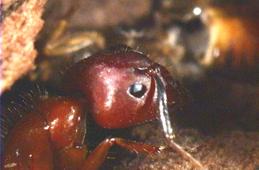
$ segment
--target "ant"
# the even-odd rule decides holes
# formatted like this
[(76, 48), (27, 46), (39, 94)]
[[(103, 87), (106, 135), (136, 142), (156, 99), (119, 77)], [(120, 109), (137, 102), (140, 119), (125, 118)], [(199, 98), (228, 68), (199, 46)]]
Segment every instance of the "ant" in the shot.
[(3, 169), (37, 169), (41, 170), (56, 169), (75, 169), (96, 170), (100, 168), (105, 159), (110, 148), (115, 145), (137, 153), (154, 154), (160, 153), (165, 148), (118, 138), (108, 138), (103, 140), (93, 151), (89, 153), (85, 144), (86, 124), (87, 113), (90, 113), (94, 121), (102, 127), (108, 129), (126, 128), (156, 119), (160, 120), (168, 146), (173, 149), (192, 162), (197, 168), (202, 168), (200, 162), (195, 159), (180, 146), (174, 142), (174, 129), (171, 124), (171, 120), (169, 114), (178, 102), (179, 95), (177, 89), (177, 84), (168, 71), (162, 66), (150, 60), (147, 56), (140, 52), (127, 48), (113, 50), (97, 53), (76, 63), (66, 70), (62, 82), (64, 92), (76, 97), (63, 97), (59, 96), (53, 97), (40, 97), (34, 109), (22, 116), (10, 131), (4, 144)]

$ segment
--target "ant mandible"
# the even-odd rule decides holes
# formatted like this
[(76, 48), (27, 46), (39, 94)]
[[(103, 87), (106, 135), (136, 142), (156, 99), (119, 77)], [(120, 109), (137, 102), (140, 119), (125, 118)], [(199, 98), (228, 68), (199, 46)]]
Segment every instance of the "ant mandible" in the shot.
[(74, 97), (49, 97), (39, 99), (37, 106), (34, 110), (22, 117), (11, 130), (5, 142), (4, 161), (4, 169), (37, 169), (41, 170), (56, 169), (78, 169), (93, 170), (98, 169), (103, 163), (110, 148), (114, 145), (139, 153), (155, 154), (160, 152), (163, 148), (127, 140), (120, 138), (109, 138), (100, 143), (91, 153), (87, 154), (87, 146), (85, 145), (86, 119), (85, 113), (89, 112), (98, 125), (104, 128), (112, 129), (129, 127), (159, 118), (166, 138), (167, 144), (198, 167), (202, 167), (200, 163), (173, 141), (174, 133), (170, 120), (169, 113), (177, 101), (178, 96), (177, 89), (175, 82), (166, 69), (160, 65), (153, 62), (142, 53), (128, 48), (123, 50), (107, 51), (95, 54), (75, 64), (65, 72), (63, 84), (64, 92), (72, 94), (78, 93), (82, 96), (79, 100)]

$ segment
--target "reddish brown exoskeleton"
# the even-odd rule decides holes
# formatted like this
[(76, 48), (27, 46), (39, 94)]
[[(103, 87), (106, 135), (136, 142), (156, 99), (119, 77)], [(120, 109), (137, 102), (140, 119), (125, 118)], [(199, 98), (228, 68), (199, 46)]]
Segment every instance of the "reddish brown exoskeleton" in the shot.
[(139, 153), (155, 154), (160, 152), (162, 148), (146, 144), (133, 141), (129, 141), (121, 138), (110, 138), (106, 139), (95, 148), (91, 153), (87, 154), (87, 148), (85, 144), (86, 118), (85, 114), (89, 112), (94, 119), (101, 127), (110, 129), (119, 128), (123, 128), (132, 126), (159, 118), (162, 125), (163, 129), (168, 145), (192, 161), (196, 165), (201, 167), (200, 163), (193, 158), (178, 145), (173, 141), (174, 133), (170, 120), (169, 113), (176, 103), (179, 96), (175, 82), (165, 68), (151, 61), (143, 54), (133, 50), (128, 49), (124, 50), (107, 51), (97, 54), (83, 60), (72, 66), (65, 74), (64, 82), (63, 86), (66, 92), (72, 94), (79, 93), (82, 97), (78, 99), (66, 97), (50, 97), (40, 99), (35, 109), (21, 118), (10, 132), (5, 142), (4, 169), (82, 169), (91, 170), (98, 169), (103, 163), (110, 148), (114, 145)]

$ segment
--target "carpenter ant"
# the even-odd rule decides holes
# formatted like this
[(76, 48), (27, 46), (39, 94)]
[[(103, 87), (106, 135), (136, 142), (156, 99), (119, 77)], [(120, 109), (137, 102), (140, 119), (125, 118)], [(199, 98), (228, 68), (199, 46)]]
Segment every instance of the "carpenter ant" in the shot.
[(31, 112), (25, 114), (14, 126), (10, 131), (5, 141), (4, 152), (3, 169), (37, 169), (41, 170), (56, 169), (78, 169), (93, 170), (98, 169), (103, 163), (110, 148), (114, 145), (139, 153), (155, 154), (161, 152), (163, 148), (120, 138), (108, 138), (104, 140), (89, 154), (85, 145), (86, 119), (86, 112), (89, 112), (98, 125), (104, 128), (112, 129), (129, 127), (159, 118), (166, 138), (167, 144), (183, 156), (193, 162), (195, 166), (201, 168), (202, 165), (173, 141), (174, 133), (170, 120), (169, 113), (178, 101), (179, 96), (175, 82), (166, 69), (160, 65), (153, 62), (140, 52), (126, 48), (123, 50), (107, 51), (95, 54), (75, 64), (64, 73), (64, 79), (62, 84), (66, 93), (72, 94), (79, 93), (81, 97), (80, 99), (73, 97), (48, 97), (40, 98), (35, 107)]

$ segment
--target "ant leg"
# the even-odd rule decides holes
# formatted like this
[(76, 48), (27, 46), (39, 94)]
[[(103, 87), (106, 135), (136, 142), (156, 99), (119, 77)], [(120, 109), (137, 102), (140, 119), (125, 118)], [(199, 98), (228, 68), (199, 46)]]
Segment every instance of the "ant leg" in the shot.
[(132, 141), (125, 140), (121, 138), (110, 138), (105, 140), (97, 146), (93, 152), (89, 154), (83, 165), (82, 169), (87, 170), (96, 170), (101, 166), (105, 159), (109, 150), (113, 145), (117, 145), (121, 147), (130, 150), (128, 151), (133, 151), (137, 153), (155, 154), (160, 152), (165, 148), (153, 146), (148, 144), (140, 143), (139, 143)]
[(56, 161), (55, 165), (57, 166), (54, 168), (61, 169), (79, 169), (82, 165), (84, 163), (85, 159), (86, 156), (88, 151), (87, 152), (87, 147), (84, 145), (80, 146), (76, 146), (69, 148), (64, 148), (64, 149), (57, 152), (55, 161)]

